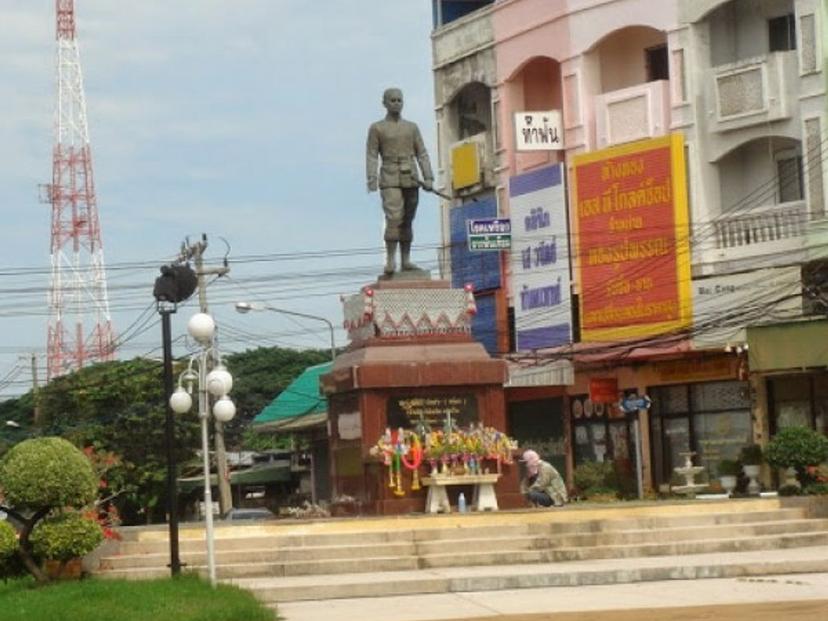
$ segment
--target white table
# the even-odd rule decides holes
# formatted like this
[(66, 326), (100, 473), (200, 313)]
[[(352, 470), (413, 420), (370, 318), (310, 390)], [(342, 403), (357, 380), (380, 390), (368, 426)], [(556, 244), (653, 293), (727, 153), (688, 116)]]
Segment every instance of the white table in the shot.
[(425, 477), (421, 479), (422, 484), (428, 486), (428, 490), (426, 502), (426, 513), (452, 512), (446, 490), (446, 486), (457, 485), (473, 485), (474, 489), (471, 507), (475, 511), (498, 510), (498, 505), (493, 485), (500, 479), (500, 474), (480, 474), (476, 475), (440, 475), (429, 477)]

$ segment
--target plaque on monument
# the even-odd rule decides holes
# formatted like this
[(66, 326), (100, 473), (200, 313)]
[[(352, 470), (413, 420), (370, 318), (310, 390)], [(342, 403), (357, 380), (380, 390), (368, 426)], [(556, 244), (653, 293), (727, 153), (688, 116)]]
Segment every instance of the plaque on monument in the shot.
[(442, 428), (445, 423), (446, 415), (450, 414), (454, 424), (459, 427), (467, 427), (472, 423), (479, 422), (479, 416), (476, 396), (472, 394), (456, 394), (452, 395), (428, 396), (396, 396), (388, 398), (387, 411), (387, 427), (394, 429), (401, 427), (407, 430), (414, 427), (421, 418), (426, 426), (435, 429)]

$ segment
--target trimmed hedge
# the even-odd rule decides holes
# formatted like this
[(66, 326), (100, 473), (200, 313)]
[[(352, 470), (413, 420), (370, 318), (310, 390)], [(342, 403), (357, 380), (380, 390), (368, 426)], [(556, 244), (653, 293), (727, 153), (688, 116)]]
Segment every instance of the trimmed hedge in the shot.
[(27, 440), (16, 445), (6, 453), (0, 463), (0, 484), (7, 503), (16, 509), (50, 507), (83, 506), (93, 501), (97, 494), (98, 482), (89, 459), (79, 450), (65, 439), (54, 437), (45, 437)]
[(10, 558), (15, 553), (18, 544), (16, 531), (13, 526), (6, 521), (0, 521), (0, 561)]
[(30, 539), (34, 553), (40, 558), (50, 560), (65, 561), (81, 557), (95, 549), (103, 539), (103, 533), (99, 524), (77, 513), (69, 512), (42, 521), (34, 528)]

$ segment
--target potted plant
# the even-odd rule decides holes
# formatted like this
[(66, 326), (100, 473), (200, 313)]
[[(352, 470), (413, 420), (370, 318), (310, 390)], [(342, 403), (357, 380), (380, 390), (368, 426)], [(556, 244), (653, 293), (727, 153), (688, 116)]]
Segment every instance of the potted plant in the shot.
[(719, 481), (722, 487), (730, 497), (737, 486), (738, 476), (741, 470), (740, 465), (737, 461), (725, 459), (719, 462), (717, 469)]
[(798, 483), (804, 488), (816, 480), (809, 468), (816, 466), (828, 460), (828, 438), (812, 429), (804, 427), (790, 427), (782, 430), (769, 442), (766, 451), (766, 460), (771, 467), (786, 469), (791, 468), (795, 470)]
[(749, 494), (759, 494), (761, 487), (758, 480), (763, 460), (762, 447), (755, 444), (750, 444), (741, 449), (739, 461), (741, 462), (743, 471), (745, 475), (749, 480), (747, 490)]

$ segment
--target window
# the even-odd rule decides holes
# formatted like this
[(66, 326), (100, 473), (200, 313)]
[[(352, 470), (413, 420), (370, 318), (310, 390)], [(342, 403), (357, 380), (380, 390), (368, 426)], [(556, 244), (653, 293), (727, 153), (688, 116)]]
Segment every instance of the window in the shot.
[(802, 156), (797, 155), (776, 157), (778, 184), (778, 195), (779, 203), (783, 203), (795, 201), (803, 200), (804, 196), (804, 186)]
[(724, 459), (736, 459), (742, 447), (751, 443), (752, 435), (749, 398), (746, 383), (734, 381), (720, 381), (703, 383), (653, 387), (647, 391), (653, 402), (650, 419), (652, 462), (656, 485), (669, 483), (674, 473), (674, 468), (684, 464), (684, 452), (695, 451), (694, 464), (704, 466), (709, 477), (715, 476), (719, 462)]
[(669, 67), (667, 45), (661, 45), (645, 49), (645, 59), (647, 71), (647, 81), (665, 80), (669, 80)]
[(768, 379), (768, 394), (771, 411), (771, 433), (775, 435), (779, 430), (794, 426), (804, 426), (828, 434), (828, 374), (805, 374), (794, 376), (784, 376)]
[(774, 18), (768, 20), (769, 48), (770, 52), (796, 50), (796, 41), (795, 18), (794, 13), (789, 14)]

